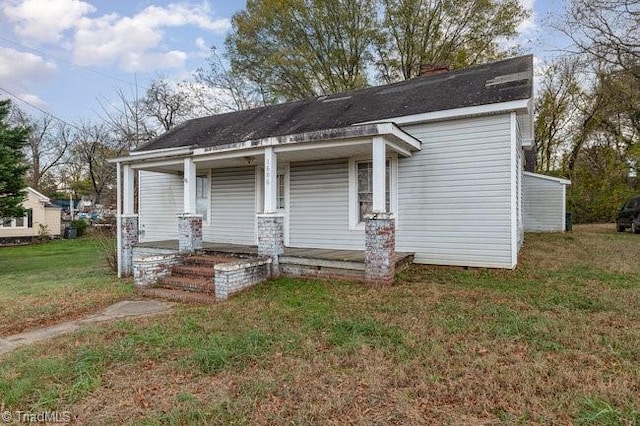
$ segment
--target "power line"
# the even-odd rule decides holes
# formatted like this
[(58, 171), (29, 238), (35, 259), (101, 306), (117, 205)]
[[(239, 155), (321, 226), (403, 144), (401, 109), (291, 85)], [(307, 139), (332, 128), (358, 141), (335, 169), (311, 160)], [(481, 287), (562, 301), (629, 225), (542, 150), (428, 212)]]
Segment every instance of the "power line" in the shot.
[(28, 101), (16, 94), (0, 86), (0, 89), (8, 94), (12, 97), (35, 109), (48, 116), (58, 121), (78, 130), (82, 130), (80, 128), (50, 113)]
[(67, 64), (73, 67), (80, 69), (99, 75), (103, 77), (112, 79), (119, 82), (124, 83), (130, 86), (136, 87), (136, 84), (113, 75), (108, 74), (91, 68), (75, 64), (72, 62), (61, 57), (36, 49), (15, 41), (2, 36), (0, 36), (0, 40), (23, 48), (39, 54), (40, 55), (48, 57)]

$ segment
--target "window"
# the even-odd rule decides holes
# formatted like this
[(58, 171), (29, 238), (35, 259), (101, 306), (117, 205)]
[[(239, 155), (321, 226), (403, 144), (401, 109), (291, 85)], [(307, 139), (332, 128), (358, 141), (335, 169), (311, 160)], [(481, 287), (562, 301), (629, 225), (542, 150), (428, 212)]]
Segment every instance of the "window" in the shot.
[(284, 173), (277, 175), (277, 187), (276, 204), (276, 208), (283, 211), (286, 207), (285, 202), (285, 177)]
[(4, 218), (0, 219), (0, 227), (5, 228), (26, 228), (29, 223), (30, 225), (31, 213), (31, 208), (26, 212), (28, 212), (29, 216), (18, 217), (10, 218)]
[(209, 186), (209, 179), (206, 177), (196, 177), (196, 213), (202, 215), (203, 221), (208, 221), (209, 193), (210, 193)]
[[(349, 214), (349, 228), (352, 230), (358, 230), (363, 228), (366, 215), (372, 212), (373, 208), (373, 165), (371, 160), (366, 160), (360, 161), (354, 160), (350, 160), (349, 172), (350, 176), (349, 183), (350, 187)], [(385, 211), (396, 213), (395, 189), (397, 185), (397, 158), (393, 157), (387, 159), (386, 164), (385, 195)]]

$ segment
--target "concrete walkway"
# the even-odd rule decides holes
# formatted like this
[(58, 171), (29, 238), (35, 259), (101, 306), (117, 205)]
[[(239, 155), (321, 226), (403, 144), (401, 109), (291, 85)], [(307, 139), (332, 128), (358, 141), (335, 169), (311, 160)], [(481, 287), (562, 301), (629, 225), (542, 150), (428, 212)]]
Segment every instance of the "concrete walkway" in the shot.
[(110, 306), (104, 310), (87, 318), (78, 320), (70, 321), (17, 334), (0, 339), (0, 355), (10, 352), (19, 347), (75, 331), (79, 329), (84, 325), (124, 318), (131, 317), (138, 317), (156, 314), (168, 311), (172, 308), (173, 304), (168, 302), (148, 300), (141, 300), (137, 301), (123, 301)]

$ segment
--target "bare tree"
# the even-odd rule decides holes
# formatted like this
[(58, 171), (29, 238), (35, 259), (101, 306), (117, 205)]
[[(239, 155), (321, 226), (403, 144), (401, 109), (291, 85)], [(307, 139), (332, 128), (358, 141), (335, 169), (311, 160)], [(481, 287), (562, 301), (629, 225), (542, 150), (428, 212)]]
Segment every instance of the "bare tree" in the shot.
[(108, 124), (115, 136), (119, 141), (120, 145), (125, 146), (129, 149), (133, 149), (153, 139), (156, 134), (149, 122), (148, 110), (144, 100), (139, 98), (137, 86), (128, 97), (122, 89), (116, 90), (117, 102), (112, 102), (105, 99), (99, 101), (102, 111), (103, 121)]
[(40, 191), (47, 192), (55, 191), (55, 183), (50, 174), (63, 164), (65, 154), (73, 142), (73, 132), (70, 126), (48, 115), (43, 114), (37, 117), (30, 116), (19, 108), (14, 108), (12, 112), (12, 120), (18, 125), (29, 128), (30, 132), (25, 149), (26, 158), (29, 164), (29, 170), (27, 174), (27, 181), (28, 185)]
[(142, 104), (145, 114), (154, 120), (161, 126), (162, 130), (167, 131), (176, 125), (191, 117), (192, 111), (194, 107), (194, 103), (185, 87), (183, 83), (173, 83), (164, 79), (157, 79), (152, 81), (146, 92), (145, 96), (142, 100)]
[[(207, 59), (208, 69), (198, 68), (194, 76), (196, 85), (194, 85), (192, 92), (197, 103), (206, 113), (213, 114), (226, 111), (237, 111), (266, 105), (265, 97), (259, 86), (252, 83), (245, 77), (235, 73), (228, 67), (224, 63), (216, 48), (212, 46), (210, 54)], [(197, 84), (202, 85), (205, 90), (198, 90)]]

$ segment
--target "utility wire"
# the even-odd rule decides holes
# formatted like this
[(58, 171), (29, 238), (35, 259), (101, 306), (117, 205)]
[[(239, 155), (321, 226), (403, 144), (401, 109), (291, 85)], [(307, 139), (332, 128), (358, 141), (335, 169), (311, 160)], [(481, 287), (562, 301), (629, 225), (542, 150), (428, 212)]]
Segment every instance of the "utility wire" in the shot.
[(5, 92), (14, 98), (33, 108), (50, 117), (77, 130), (81, 130), (80, 128), (54, 115), (26, 100), (13, 92), (6, 89), (0, 86), (0, 90)]

